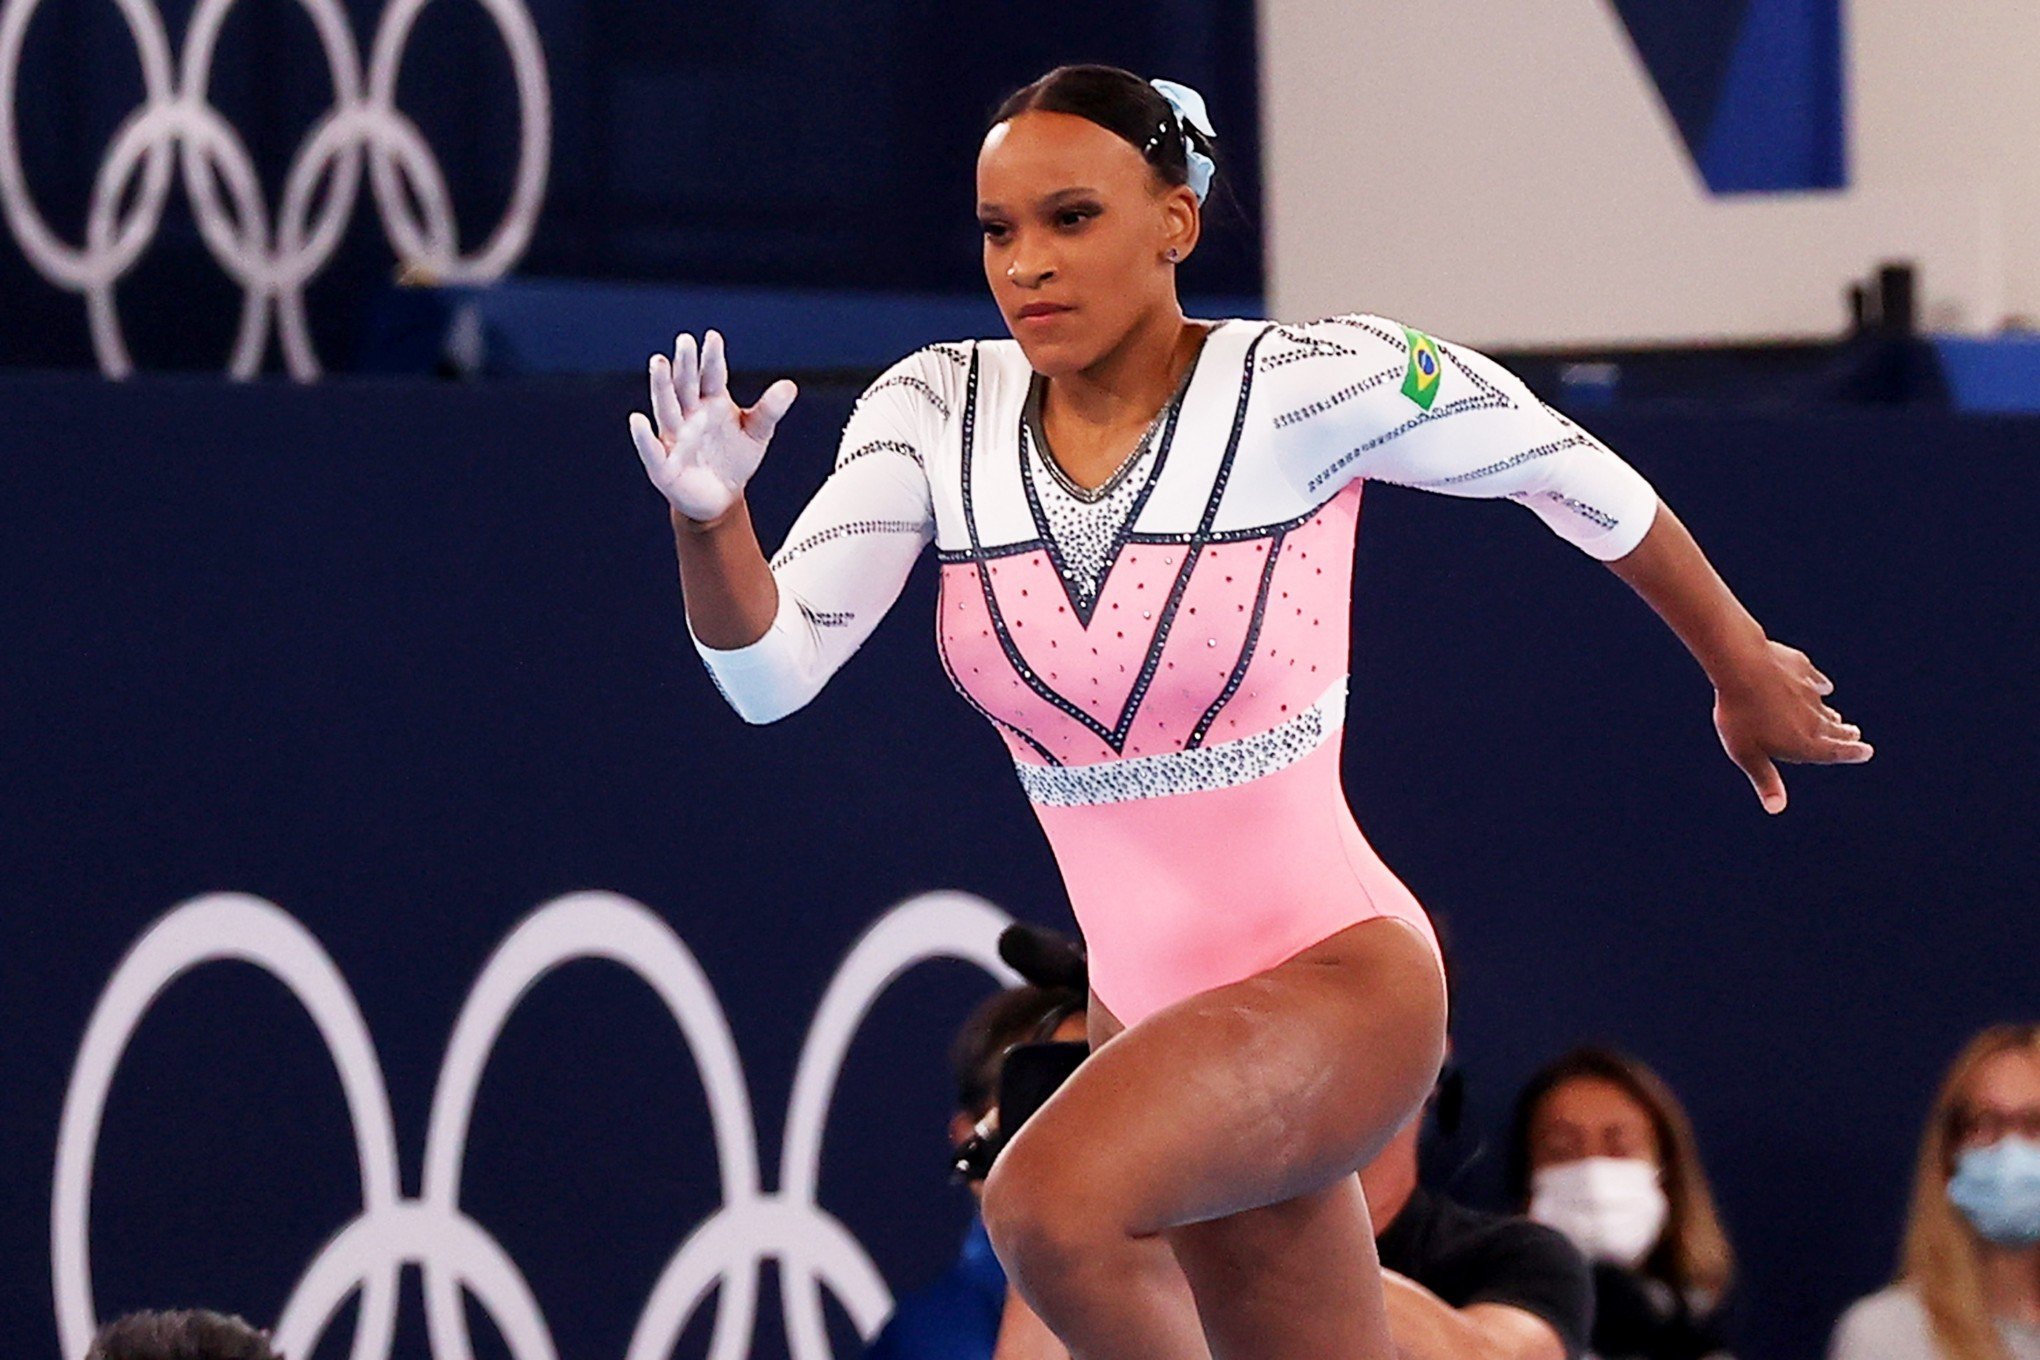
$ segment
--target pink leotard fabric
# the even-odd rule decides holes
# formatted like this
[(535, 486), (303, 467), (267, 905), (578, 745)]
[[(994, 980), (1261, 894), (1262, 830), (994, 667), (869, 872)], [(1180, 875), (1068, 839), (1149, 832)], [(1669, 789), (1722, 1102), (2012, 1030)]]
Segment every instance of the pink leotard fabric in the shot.
[(1085, 489), (1066, 478), (1029, 418), (1033, 374), (1011, 340), (935, 346), (897, 364), (868, 389), (846, 428), (835, 469), (772, 559), (781, 605), (770, 631), (746, 649), (700, 649), (725, 697), (750, 721), (768, 721), (805, 703), (873, 628), (930, 540), (941, 560), (937, 641), (952, 683), (1000, 734), (1053, 850), (1086, 942), (1098, 1000), (1129, 1026), (1180, 999), (1259, 973), (1358, 921), (1391, 916), (1437, 942), (1420, 904), (1366, 843), (1339, 782), (1354, 544), (1364, 481), (1384, 479), (1464, 496), (1508, 496), (1536, 510), (1554, 530), (1599, 558), (1622, 556), (1648, 531), (1657, 497), (1635, 471), (1483, 356), (1366, 315), (1295, 326), (1242, 321), (1216, 323), (1175, 401), (1105, 486)]
[[(1361, 837), (1340, 788), (1337, 732), (1348, 652), (1349, 581), (1361, 486), (1352, 482), (1293, 529), (1207, 546), (1189, 562), (1182, 547), (1127, 548), (1104, 585), (1088, 628), (1078, 619), (1046, 552), (942, 567), (939, 637), (951, 676), (999, 727), (1031, 787), (1058, 768), (1093, 771), (1097, 789), (1048, 787), (1034, 808), (1052, 846), (1090, 952), (1093, 986), (1105, 1007), (1127, 1024), (1181, 997), (1260, 972), (1361, 919), (1388, 914), (1410, 922), (1437, 948), (1422, 908)], [(1142, 774), (1184, 783), (1171, 758), (1196, 749), (1242, 766), (1150, 797), (1119, 785)], [(1288, 729), (1296, 738), (1242, 751), (1233, 742)], [(1058, 793), (1100, 799), (1073, 805), (1055, 800)], [(1125, 738), (1115, 752), (1110, 729), (1121, 727)]]

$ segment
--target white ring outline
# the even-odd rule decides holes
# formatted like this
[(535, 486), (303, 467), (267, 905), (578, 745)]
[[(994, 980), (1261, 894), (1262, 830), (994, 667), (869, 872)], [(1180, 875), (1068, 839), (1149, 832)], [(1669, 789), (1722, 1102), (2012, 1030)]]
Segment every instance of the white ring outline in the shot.
[(505, 1023), (534, 985), (565, 963), (593, 957), (620, 964), (655, 990), (680, 1029), (708, 1096), (723, 1192), (723, 1205), (687, 1234), (658, 1278), (632, 1336), (625, 1360), (668, 1360), (696, 1307), (720, 1284), (709, 1360), (744, 1360), (755, 1328), (758, 1272), (769, 1259), (778, 1262), (787, 1339), (793, 1360), (830, 1360), (821, 1287), (836, 1295), (861, 1335), (869, 1339), (892, 1308), (890, 1292), (860, 1242), (817, 1202), (823, 1129), (844, 1058), (867, 1013), (895, 979), (927, 958), (953, 958), (978, 965), (1004, 986), (1017, 979), (996, 954), (996, 938), (1011, 917), (979, 897), (949, 890), (922, 894), (896, 905), (864, 932), (839, 967), (809, 1026), (790, 1093), (777, 1193), (763, 1190), (750, 1095), (729, 1023), (703, 970), (677, 934), (649, 908), (620, 894), (594, 891), (566, 895), (541, 906), (514, 928), (485, 963), (455, 1023), (434, 1091), (420, 1196), (402, 1199), (394, 1126), (374, 1042), (344, 977), (314, 936), (273, 902), (241, 893), (208, 894), (177, 907), (145, 931), (116, 969), (93, 1010), (68, 1088), (59, 1127), (52, 1210), (52, 1277), (63, 1354), (83, 1356), (96, 1329), (89, 1258), (91, 1180), (107, 1100), (122, 1056), (153, 1003), (183, 974), (218, 959), (251, 963), (284, 984), (311, 1017), (340, 1074), (355, 1135), (363, 1189), (363, 1211), (325, 1243), (300, 1277), (275, 1329), (281, 1353), (308, 1356), (348, 1296), (363, 1294), (351, 1360), (388, 1360), (395, 1332), (399, 1266), (418, 1263), (425, 1276), (428, 1335), (435, 1360), (473, 1360), (461, 1289), (473, 1291), (517, 1360), (557, 1360), (545, 1316), (518, 1268), (491, 1235), (458, 1207), (462, 1163), (480, 1079)]
[[(115, 288), (153, 243), (171, 185), (173, 153), (207, 251), (244, 290), (242, 316), (227, 372), (239, 380), (259, 375), (274, 310), (286, 370), (298, 381), (312, 381), (322, 373), (306, 322), (304, 290), (338, 250), (358, 196), (364, 152), (382, 226), (400, 262), (450, 284), (485, 283), (501, 277), (520, 260), (535, 230), (549, 172), (552, 103), (543, 48), (524, 0), (481, 0), (511, 59), (521, 121), (515, 179), (503, 217), (477, 251), (462, 253), (445, 175), (416, 124), (395, 106), (404, 47), (427, 0), (393, 0), (377, 24), (366, 78), (341, 0), (297, 0), (314, 25), (334, 88), (334, 105), (314, 123), (292, 159), (273, 236), (255, 165), (241, 137), (207, 100), (217, 34), (235, 0), (199, 0), (185, 35), (181, 60), (172, 61), (167, 30), (152, 0), (115, 0), (135, 42), (143, 77), (143, 100), (118, 126), (94, 177), (83, 246), (74, 247), (54, 233), (35, 205), (21, 157), (15, 109), (25, 35), (41, 0), (0, 0), (0, 209), (29, 262), (55, 286), (84, 295), (95, 354), (103, 375), (123, 379), (135, 371), (115, 306)], [(143, 180), (125, 217), (116, 216), (129, 183), (138, 171)], [(311, 211), (330, 169), (331, 182), (316, 221)], [(228, 187), (231, 211), (215, 190), (215, 170)], [(418, 206), (415, 216), (404, 191), (407, 182)]]

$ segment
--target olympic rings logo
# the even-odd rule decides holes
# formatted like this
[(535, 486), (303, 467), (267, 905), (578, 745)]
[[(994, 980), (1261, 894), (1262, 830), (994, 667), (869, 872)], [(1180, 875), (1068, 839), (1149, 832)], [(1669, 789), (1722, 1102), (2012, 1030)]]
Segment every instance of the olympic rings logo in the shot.
[[(62, 241), (41, 217), (27, 185), (14, 118), (24, 37), (41, 0), (0, 0), (0, 206), (31, 264), (56, 286), (85, 295), (96, 358), (107, 377), (126, 377), (134, 370), (115, 309), (115, 285), (136, 265), (158, 230), (176, 161), (207, 250), (245, 291), (229, 372), (239, 379), (259, 373), (274, 311), (288, 372), (302, 382), (316, 378), (321, 370), (305, 323), (304, 288), (330, 261), (352, 217), (365, 154), (375, 202), (397, 258), (448, 282), (486, 282), (505, 274), (523, 253), (535, 227), (550, 160), (550, 101), (543, 50), (523, 0), (482, 0), (510, 54), (519, 103), (520, 141), (514, 186), (502, 221), (477, 251), (462, 255), (444, 173), (416, 124), (394, 106), (401, 58), (424, 0), (392, 0), (374, 37), (365, 85), (357, 48), (340, 0), (299, 0), (316, 29), (334, 86), (335, 104), (312, 126), (291, 163), (273, 229), (254, 163), (240, 135), (207, 100), (218, 34), (235, 0), (198, 0), (184, 39), (181, 65), (174, 65), (164, 21), (150, 0), (116, 0), (140, 55), (145, 99), (118, 127), (94, 179), (82, 247)], [(123, 216), (120, 206), (139, 175), (140, 184)], [(330, 186), (315, 217), (318, 190), (330, 178)]]
[(474, 1360), (461, 1291), (473, 1293), (517, 1360), (557, 1360), (548, 1325), (523, 1275), (495, 1239), (460, 1208), (460, 1186), (471, 1114), (485, 1065), (511, 1013), (539, 979), (567, 962), (593, 958), (619, 963), (652, 987), (673, 1017), (704, 1081), (718, 1159), (723, 1204), (685, 1237), (661, 1273), (634, 1330), (625, 1360), (668, 1360), (694, 1310), (719, 1286), (709, 1360), (745, 1360), (755, 1331), (759, 1270), (769, 1258), (779, 1262), (786, 1332), (793, 1360), (829, 1360), (822, 1287), (836, 1295), (863, 1337), (875, 1332), (891, 1309), (891, 1293), (863, 1247), (816, 1199), (823, 1129), (844, 1057), (864, 1016), (893, 980), (922, 960), (946, 956), (977, 964), (1004, 984), (1016, 979), (996, 953), (997, 935), (1011, 918), (980, 898), (957, 892), (928, 893), (899, 904), (867, 930), (840, 965), (809, 1026), (792, 1085), (777, 1191), (764, 1190), (750, 1099), (730, 1025), (701, 967), (677, 934), (647, 908), (615, 893), (583, 892), (556, 899), (533, 912), (501, 943), (482, 970), (456, 1021), (431, 1102), (420, 1196), (403, 1199), (392, 1113), (376, 1051), (351, 990), (318, 940), (281, 908), (253, 896), (214, 893), (176, 908), (142, 935), (116, 970), (90, 1018), (61, 1114), (52, 1209), (52, 1264), (59, 1335), (66, 1358), (84, 1355), (96, 1327), (89, 1254), (89, 1203), (101, 1124), (115, 1071), (144, 1014), (175, 980), (209, 961), (254, 963), (284, 984), (309, 1014), (336, 1064), (357, 1145), (363, 1210), (329, 1239), (299, 1279), (274, 1331), (282, 1355), (307, 1357), (349, 1296), (361, 1294), (351, 1360), (389, 1360), (403, 1265), (420, 1266), (434, 1360)]

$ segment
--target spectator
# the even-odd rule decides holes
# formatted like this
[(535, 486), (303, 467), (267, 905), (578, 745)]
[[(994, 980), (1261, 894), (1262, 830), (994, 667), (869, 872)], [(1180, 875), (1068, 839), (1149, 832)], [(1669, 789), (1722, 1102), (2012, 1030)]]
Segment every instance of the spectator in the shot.
[(239, 1318), (203, 1309), (130, 1313), (106, 1325), (94, 1338), (85, 1360), (280, 1360), (271, 1348), (268, 1335)]
[(2040, 1360), (2040, 1025), (2000, 1025), (1978, 1033), (1955, 1059), (1932, 1106), (1919, 1150), (1898, 1282), (1853, 1304), (1841, 1317), (1830, 1345), (1830, 1360)]
[[(980, 1216), (973, 1216), (956, 1263), (930, 1285), (900, 1298), (891, 1317), (864, 1353), (867, 1360), (989, 1360), (1005, 1331), (1010, 1341), (1019, 1333), (1047, 1335), (1038, 1320), (1010, 1290)], [(951, 1147), (960, 1149), (995, 1112), (1000, 1074), (1006, 1053), (1017, 1044), (1047, 1040), (1083, 1042), (1085, 1035), (1085, 992), (1071, 988), (1028, 984), (993, 995), (974, 1011), (951, 1043), (950, 1062), (956, 1086), (956, 1107), (949, 1125)], [(973, 1196), (982, 1195), (982, 1180), (969, 1181)]]
[(1532, 1218), (1563, 1231), (1593, 1263), (1595, 1314), (1591, 1351), (1602, 1360), (1696, 1360), (1727, 1355), (1734, 1258), (1711, 1194), (1688, 1117), (1666, 1084), (1642, 1062), (1611, 1049), (1583, 1046), (1551, 1063), (1532, 1078), (1517, 1100), (1509, 1161), (1512, 1191)]
[[(1401, 1360), (1577, 1360), (1585, 1350), (1592, 1316), (1592, 1285), (1586, 1262), (1561, 1233), (1529, 1220), (1473, 1210), (1421, 1185), (1418, 1176), (1420, 1119), (1409, 1124), (1360, 1175), (1375, 1229), (1391, 1335)], [(1427, 1109), (1457, 1103), (1435, 1095)], [(1456, 1123), (1456, 1112), (1439, 1115), (1440, 1125)]]

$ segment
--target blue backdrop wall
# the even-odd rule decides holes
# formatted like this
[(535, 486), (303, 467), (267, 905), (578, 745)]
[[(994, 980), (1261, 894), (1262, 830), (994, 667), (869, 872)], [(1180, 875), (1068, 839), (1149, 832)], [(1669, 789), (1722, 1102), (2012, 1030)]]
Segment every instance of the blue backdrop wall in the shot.
[[(60, 1106), (92, 1005), (132, 939), (180, 900), (217, 889), (261, 894), (319, 938), (358, 1000), (389, 1087), (403, 1195), (418, 1194), (430, 1100), (456, 1015), (490, 952), (534, 906), (571, 889), (610, 889), (646, 903), (696, 954), (735, 1032), (770, 1187), (795, 1059), (817, 1001), (858, 933), (892, 902), (929, 887), (968, 888), (1032, 920), (1067, 922), (1051, 863), (996, 739), (945, 686), (931, 648), (932, 579), (918, 575), (890, 620), (811, 708), (769, 729), (746, 728), (719, 702), (685, 641), (664, 518), (623, 434), (638, 383), (257, 385), (0, 377), (0, 636), (0, 902), (0, 1305), (24, 1354), (54, 1354), (48, 1218)], [(2030, 711), (2040, 426), (2020, 420), (1806, 411), (1770, 417), (1613, 412), (1596, 424), (1660, 486), (1773, 633), (1809, 649), (1880, 751), (1869, 768), (1789, 772), (1791, 811), (1768, 820), (1714, 742), (1703, 679), (1639, 601), (1515, 508), (1371, 491), (1361, 539), (1347, 789), (1375, 845), (1452, 928), (1460, 964), (1456, 1037), (1487, 1146), (1452, 1149), (1463, 1193), (1492, 1194), (1507, 1098), (1530, 1068), (1581, 1037), (1614, 1038), (1656, 1063), (1690, 1104), (1748, 1274), (1748, 1355), (1773, 1360), (1816, 1354), (1835, 1311), (1890, 1270), (1911, 1144), (1935, 1075), (1971, 1028), (2040, 1009), (2031, 801), (2040, 743)], [(309, 1258), (360, 1207), (355, 1148), (333, 1063), (310, 1020), (276, 981), (241, 963), (188, 975), (151, 1009), (119, 1067), (97, 1148), (91, 1264), (100, 1311), (198, 1301), (273, 1320)], [(566, 966), (516, 1010), (482, 1078), (461, 1200), (527, 1276), (566, 1357), (622, 1355), (660, 1270), (721, 1197), (703, 1081), (651, 990), (611, 963)], [(917, 968), (886, 993), (851, 1047), (824, 1140), (819, 1193), (898, 1290), (933, 1275), (952, 1254), (968, 1201), (943, 1181), (943, 1043), (986, 977), (950, 961)], [(754, 489), (771, 540), (824, 472), (852, 390), (808, 390)], [(417, 1277), (404, 1277), (397, 1354), (427, 1353)], [(756, 1355), (785, 1355), (768, 1271)], [(703, 1354), (706, 1312), (681, 1349)]]

